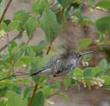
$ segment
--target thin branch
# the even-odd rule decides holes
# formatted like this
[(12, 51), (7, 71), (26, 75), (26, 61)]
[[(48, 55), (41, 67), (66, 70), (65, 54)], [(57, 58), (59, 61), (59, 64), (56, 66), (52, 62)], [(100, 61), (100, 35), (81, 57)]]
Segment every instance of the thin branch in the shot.
[(52, 45), (52, 42), (48, 47), (46, 54), (48, 55), (51, 49)]
[(38, 88), (38, 84), (36, 83), (34, 88), (33, 91), (31, 99), (28, 105), (28, 106), (32, 106), (32, 104), (34, 100), (36, 92)]
[(13, 0), (9, 0), (6, 6), (0, 19), (0, 24), (1, 24), (3, 20), (8, 9), (12, 1)]
[(0, 80), (1, 81), (2, 81), (15, 77), (17, 75), (12, 75), (5, 77), (1, 79)]
[(0, 52), (1, 52), (8, 47), (8, 46), (11, 42), (15, 40), (21, 36), (22, 36), (22, 35), (24, 31), (25, 30), (21, 30), (18, 34), (18, 35), (14, 37), (11, 41), (10, 40), (7, 45), (6, 43), (1, 49), (0, 47)]

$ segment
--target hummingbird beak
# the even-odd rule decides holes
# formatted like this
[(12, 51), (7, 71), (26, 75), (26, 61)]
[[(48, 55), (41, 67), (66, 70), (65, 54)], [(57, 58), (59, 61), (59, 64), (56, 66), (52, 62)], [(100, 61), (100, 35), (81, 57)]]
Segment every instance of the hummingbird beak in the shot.
[(95, 51), (87, 51), (89, 52), (84, 52), (80, 54), (82, 56), (90, 54), (95, 53)]

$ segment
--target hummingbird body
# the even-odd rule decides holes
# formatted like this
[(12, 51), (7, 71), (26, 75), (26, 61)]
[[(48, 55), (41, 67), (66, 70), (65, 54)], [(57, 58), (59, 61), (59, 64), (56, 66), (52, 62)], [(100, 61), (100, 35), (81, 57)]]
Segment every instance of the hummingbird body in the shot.
[(50, 75), (57, 76), (64, 74), (65, 74), (71, 71), (77, 67), (79, 66), (81, 60), (84, 55), (92, 53), (92, 51), (88, 51), (90, 52), (81, 53), (77, 53), (75, 52), (64, 54), (57, 58), (53, 60), (50, 60), (49, 64), (43, 69), (31, 74), (31, 76), (38, 75), (48, 75), (46, 76)]

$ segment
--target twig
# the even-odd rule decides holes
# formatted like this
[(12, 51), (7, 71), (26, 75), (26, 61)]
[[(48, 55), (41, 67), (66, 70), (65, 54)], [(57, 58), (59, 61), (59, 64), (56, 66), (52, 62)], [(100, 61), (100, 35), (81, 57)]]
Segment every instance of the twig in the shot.
[(15, 40), (21, 36), (23, 35), (21, 34), (25, 31), (23, 30), (22, 30), (17, 34), (19, 35), (15, 36), (12, 40), (7, 43), (9, 44), (5, 44), (1, 49), (0, 47), (0, 52), (1, 52), (8, 47), (8, 46), (11, 42)]
[(48, 47), (46, 54), (48, 55), (51, 49), (52, 45), (52, 42)]
[(38, 84), (36, 83), (35, 87), (34, 87), (31, 99), (28, 105), (28, 106), (32, 106), (33, 101), (35, 97), (36, 92), (38, 88)]
[(2, 22), (7, 11), (12, 1), (13, 0), (9, 0), (6, 6), (0, 19), (0, 25), (1, 23)]
[(6, 77), (5, 77), (1, 79), (0, 80), (1, 81), (2, 81), (12, 78), (17, 76), (15, 75), (11, 75)]

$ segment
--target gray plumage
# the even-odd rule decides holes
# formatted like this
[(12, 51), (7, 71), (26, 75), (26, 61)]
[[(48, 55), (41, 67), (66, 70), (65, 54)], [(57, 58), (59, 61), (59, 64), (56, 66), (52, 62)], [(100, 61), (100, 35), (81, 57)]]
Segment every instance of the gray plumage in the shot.
[(31, 75), (31, 76), (38, 75), (51, 75), (55, 76), (65, 74), (71, 71), (77, 67), (79, 66), (80, 62), (80, 61), (84, 55), (86, 55), (91, 53), (94, 51), (90, 51), (88, 52), (83, 53), (79, 53), (73, 52), (64, 54), (59, 57), (55, 59), (50, 60), (49, 64), (43, 69), (36, 72), (32, 74)]
[(0, 79), (0, 81), (8, 79), (19, 76), (23, 76), (28, 75), (32, 76), (41, 75), (45, 75), (50, 76), (48, 75), (57, 76), (64, 74), (65, 74), (71, 71), (77, 67), (79, 66), (80, 62), (80, 61), (84, 55), (90, 54), (94, 52), (92, 51), (88, 51), (90, 52), (79, 53), (73, 52), (69, 52), (65, 53), (57, 58), (50, 60), (49, 64), (48, 64), (42, 69), (31, 74), (27, 73), (26, 73), (22, 75), (16, 75), (18, 74), (13, 75)]

